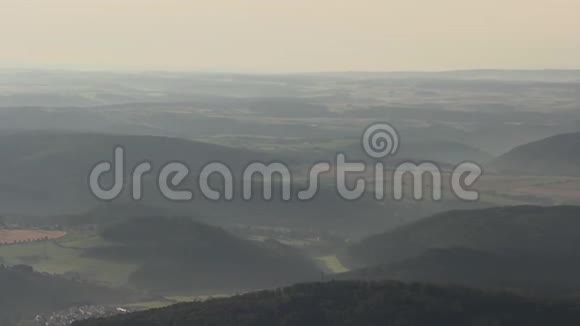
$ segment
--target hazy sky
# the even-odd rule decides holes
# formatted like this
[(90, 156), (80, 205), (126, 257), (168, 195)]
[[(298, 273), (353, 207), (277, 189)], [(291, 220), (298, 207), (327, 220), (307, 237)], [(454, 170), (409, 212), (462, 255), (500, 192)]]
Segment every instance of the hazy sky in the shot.
[(64, 66), (94, 68), (221, 70), (274, 72), (299, 71), (441, 70), (475, 68), (580, 68), (580, 0), (0, 0), (0, 67)]

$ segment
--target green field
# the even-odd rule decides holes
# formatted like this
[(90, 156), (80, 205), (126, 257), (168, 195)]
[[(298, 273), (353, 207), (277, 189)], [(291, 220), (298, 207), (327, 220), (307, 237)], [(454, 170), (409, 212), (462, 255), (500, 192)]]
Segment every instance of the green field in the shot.
[(83, 231), (69, 231), (64, 238), (54, 241), (37, 242), (5, 246), (0, 246), (0, 261), (7, 265), (24, 264), (32, 266), (35, 270), (54, 274), (77, 273), (83, 278), (112, 286), (127, 286), (129, 276), (137, 269), (136, 265), (83, 257), (83, 249), (107, 244), (95, 232)]
[(349, 269), (343, 265), (336, 255), (329, 255), (331, 256), (318, 257), (317, 260), (322, 266), (324, 269), (333, 274), (335, 274), (344, 273), (349, 271)]

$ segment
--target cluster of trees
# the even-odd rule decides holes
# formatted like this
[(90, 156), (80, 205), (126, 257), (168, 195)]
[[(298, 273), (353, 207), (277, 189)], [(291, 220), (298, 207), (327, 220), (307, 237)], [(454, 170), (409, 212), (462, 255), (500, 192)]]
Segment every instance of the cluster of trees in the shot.
[(346, 282), (332, 282), (328, 283), (303, 284), (273, 291), (266, 291), (222, 299), (176, 305), (167, 308), (114, 317), (110, 319), (91, 320), (75, 323), (74, 326), (187, 326), (202, 325), (225, 326), (376, 326), (380, 325), (403, 326), (541, 326), (549, 325), (570, 326), (580, 324), (580, 306), (574, 304), (541, 302), (504, 293), (489, 293), (455, 287), (440, 287), (416, 284), (408, 285), (396, 282), (380, 283)]

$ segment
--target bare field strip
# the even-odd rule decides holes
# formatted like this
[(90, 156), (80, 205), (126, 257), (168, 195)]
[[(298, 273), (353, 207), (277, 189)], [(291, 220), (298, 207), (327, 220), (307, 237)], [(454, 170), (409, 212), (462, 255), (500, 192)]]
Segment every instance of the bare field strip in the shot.
[(52, 240), (61, 238), (65, 236), (67, 232), (59, 231), (33, 230), (0, 230), (0, 245), (14, 244), (17, 243), (37, 241), (46, 240)]

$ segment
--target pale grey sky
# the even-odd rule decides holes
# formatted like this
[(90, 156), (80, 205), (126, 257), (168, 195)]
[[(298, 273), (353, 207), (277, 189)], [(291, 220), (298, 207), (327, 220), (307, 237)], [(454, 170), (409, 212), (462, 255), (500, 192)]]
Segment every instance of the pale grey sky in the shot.
[(0, 0), (0, 67), (27, 67), (52, 66), (98, 68), (220, 70), (270, 72), (324, 71), (444, 70), (482, 68), (580, 68), (580, 0)]

